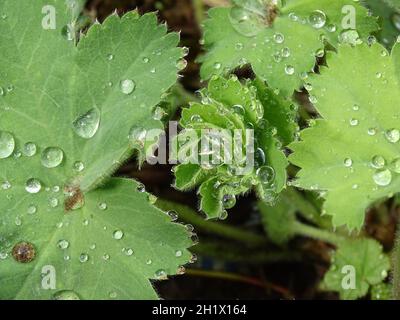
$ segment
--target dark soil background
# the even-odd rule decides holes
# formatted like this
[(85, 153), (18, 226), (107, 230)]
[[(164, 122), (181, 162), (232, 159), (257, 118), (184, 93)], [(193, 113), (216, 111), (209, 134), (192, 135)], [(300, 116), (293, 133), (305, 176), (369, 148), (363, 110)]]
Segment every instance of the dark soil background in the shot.
[[(318, 290), (318, 285), (329, 265), (329, 246), (325, 243), (303, 238), (299, 238), (292, 241), (286, 250), (299, 253), (301, 257), (295, 255), (262, 262), (252, 263), (250, 258), (242, 262), (228, 262), (222, 257), (205, 254), (199, 255), (197, 262), (186, 267), (186, 274), (177, 276), (168, 280), (153, 283), (163, 299), (336, 299), (338, 295)], [(126, 12), (137, 8), (141, 14), (157, 10), (160, 22), (167, 22), (169, 30), (181, 33), (181, 46), (189, 47), (188, 66), (182, 73), (181, 83), (192, 94), (202, 86), (199, 77), (199, 65), (194, 61), (201, 52), (200, 40), (201, 33), (193, 3), (196, 1), (186, 0), (166, 0), (162, 1), (146, 0), (139, 1), (129, 0), (90, 0), (87, 6), (87, 11), (92, 18), (97, 18), (101, 21), (115, 10), (121, 15)], [(145, 184), (146, 190), (159, 197), (188, 205), (197, 211), (198, 199), (195, 193), (181, 193), (172, 188), (173, 177), (170, 166), (146, 166), (139, 172), (134, 160), (124, 166), (118, 173), (120, 175), (134, 177)], [(229, 213), (229, 218), (218, 223), (227, 223), (262, 235), (260, 217), (255, 207), (255, 199), (250, 195), (239, 199), (237, 204)], [(367, 231), (389, 247), (393, 240), (394, 230), (387, 229), (395, 225), (389, 221), (376, 223), (375, 214), (371, 213), (368, 218)], [(218, 243), (222, 240), (210, 235), (198, 233), (200, 243), (207, 242)], [(204, 9), (207, 10), (209, 5), (220, 5), (227, 2), (223, 0), (204, 0)], [(251, 254), (242, 243), (228, 243), (235, 246), (238, 253)], [(275, 248), (272, 244), (267, 248), (260, 248), (259, 250), (278, 252), (283, 249)]]

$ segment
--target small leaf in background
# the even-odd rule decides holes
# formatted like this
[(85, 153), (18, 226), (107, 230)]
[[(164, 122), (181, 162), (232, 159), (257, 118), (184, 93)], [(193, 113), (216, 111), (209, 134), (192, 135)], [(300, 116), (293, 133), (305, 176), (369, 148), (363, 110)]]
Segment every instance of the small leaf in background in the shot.
[(379, 243), (372, 239), (358, 239), (356, 240), (347, 240), (341, 243), (336, 251), (332, 255), (332, 264), (329, 270), (325, 275), (322, 287), (326, 290), (339, 292), (340, 299), (356, 299), (365, 296), (372, 285), (377, 285), (387, 278), (390, 265), (389, 259), (382, 251), (382, 247)]
[[(220, 77), (213, 77), (209, 83), (208, 89), (202, 91), (202, 103), (194, 103), (188, 108), (183, 110), (180, 124), (184, 129), (177, 138), (184, 141), (190, 130), (199, 132), (210, 128), (224, 130), (232, 137), (236, 129), (242, 135), (244, 144), (246, 140), (246, 129), (254, 131), (254, 150), (246, 150), (246, 146), (240, 147), (239, 153), (246, 157), (246, 151), (254, 153), (255, 165), (245, 172), (245, 164), (235, 159), (230, 163), (222, 161), (218, 164), (212, 166), (199, 164), (181, 164), (175, 167), (176, 187), (182, 190), (192, 189), (200, 184), (201, 203), (200, 208), (211, 218), (226, 217), (226, 209), (233, 207), (236, 201), (236, 196), (243, 194), (254, 188), (261, 199), (272, 203), (280, 191), (285, 187), (287, 162), (282, 147), (293, 140), (297, 127), (294, 123), (296, 109), (293, 104), (275, 94), (259, 80), (242, 84), (235, 76), (227, 80)], [(200, 143), (200, 137), (184, 144), (185, 149), (190, 142), (190, 147)]]
[[(205, 21), (204, 34), (206, 53), (200, 60), (202, 64), (201, 73), (203, 79), (208, 79), (214, 74), (226, 74), (238, 67), (250, 64), (256, 75), (267, 82), (272, 89), (279, 89), (284, 96), (290, 96), (294, 90), (298, 89), (307, 77), (307, 73), (312, 71), (316, 62), (316, 58), (324, 55), (325, 40), (329, 42), (332, 46), (337, 47), (339, 40), (354, 37), (366, 38), (372, 32), (378, 29), (376, 18), (368, 16), (367, 10), (358, 3), (352, 0), (315, 0), (311, 1), (299, 0), (286, 1), (283, 6), (280, 0), (276, 6), (272, 1), (252, 0), (232, 1), (232, 7), (214, 8), (209, 11), (209, 19)], [(353, 17), (349, 17), (354, 23), (341, 24), (343, 20), (347, 21), (347, 16), (356, 13)], [(357, 31), (351, 29), (357, 27)]]
[[(153, 116), (152, 111), (163, 95), (177, 80), (177, 61), (182, 60), (183, 50), (176, 47), (180, 38), (175, 33), (167, 34), (166, 26), (158, 25), (156, 14), (147, 14), (141, 17), (135, 12), (128, 13), (121, 18), (116, 15), (109, 16), (103, 24), (94, 24), (79, 41), (75, 27), (83, 1), (35, 0), (28, 7), (25, 0), (5, 0), (0, 3), (0, 11), (5, 18), (0, 19), (0, 46), (2, 53), (0, 57), (0, 113), (0, 217), (0, 298), (5, 299), (72, 299), (135, 299), (158, 298), (149, 279), (164, 279), (189, 260), (190, 237), (183, 226), (171, 223), (169, 216), (154, 207), (143, 187), (132, 181), (107, 178), (134, 152), (130, 145), (137, 145), (143, 135), (131, 134), (162, 127), (162, 123)], [(56, 28), (43, 28), (43, 7), (56, 10)], [(54, 282), (42, 282), (43, 270), (53, 270)]]
[(322, 197), (326, 199), (323, 212), (332, 216), (334, 226), (347, 225), (349, 229), (360, 229), (364, 220), (365, 210), (376, 201), (391, 196), (400, 191), (400, 144), (399, 109), (400, 100), (399, 89), (399, 46), (395, 47), (391, 56), (382, 45), (375, 44), (370, 47), (364, 44), (354, 47), (342, 46), (337, 54), (331, 54), (327, 60), (328, 67), (321, 68), (321, 75), (315, 75), (309, 79), (311, 96), (315, 106), (323, 119), (315, 120), (315, 125), (300, 132), (301, 141), (293, 143), (290, 147), (294, 152), (289, 158), (291, 162), (301, 168), (297, 175), (296, 186), (306, 189), (320, 191)]

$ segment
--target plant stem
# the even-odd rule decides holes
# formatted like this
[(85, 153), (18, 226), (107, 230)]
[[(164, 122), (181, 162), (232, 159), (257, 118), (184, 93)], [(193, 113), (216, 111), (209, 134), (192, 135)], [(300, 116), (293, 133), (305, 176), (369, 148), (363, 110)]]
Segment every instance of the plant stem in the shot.
[(196, 20), (199, 26), (201, 26), (202, 23), (204, 18), (204, 7), (203, 0), (192, 0)]
[(196, 229), (207, 233), (212, 233), (228, 239), (236, 240), (243, 243), (247, 244), (249, 246), (263, 246), (267, 244), (267, 239), (262, 236), (254, 234), (250, 232), (244, 231), (234, 227), (221, 223), (213, 222), (205, 219), (200, 216), (193, 210), (187, 206), (170, 201), (162, 199), (158, 199), (156, 205), (164, 210), (174, 210), (178, 212), (179, 218), (186, 222), (194, 225)]
[(392, 296), (394, 300), (400, 300), (400, 224), (399, 222), (397, 229), (395, 243), (394, 248), (392, 252), (392, 286), (393, 284), (392, 291)]
[(290, 292), (286, 289), (274, 284), (261, 280), (252, 277), (248, 277), (228, 272), (216, 271), (211, 271), (195, 269), (187, 269), (185, 274), (189, 276), (195, 276), (211, 278), (215, 278), (233, 281), (245, 283), (260, 287), (266, 289), (271, 289), (282, 294), (287, 298), (291, 297)]
[(296, 221), (292, 224), (293, 229), (296, 234), (301, 235), (315, 239), (324, 241), (334, 245), (338, 245), (338, 244), (346, 239), (341, 236), (337, 235), (331, 232), (321, 229), (316, 228)]

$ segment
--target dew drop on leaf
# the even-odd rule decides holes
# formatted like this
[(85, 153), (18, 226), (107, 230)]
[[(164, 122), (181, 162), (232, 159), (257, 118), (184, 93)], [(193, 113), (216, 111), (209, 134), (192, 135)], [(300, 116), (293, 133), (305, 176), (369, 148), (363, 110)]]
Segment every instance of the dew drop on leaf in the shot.
[(379, 186), (387, 186), (391, 183), (392, 179), (392, 175), (390, 170), (386, 169), (380, 169), (382, 170), (378, 170), (374, 173), (373, 178), (374, 182)]
[(124, 251), (127, 256), (132, 256), (134, 252), (133, 249), (130, 248), (126, 248)]
[(385, 136), (387, 140), (391, 143), (395, 143), (399, 141), (400, 139), (400, 131), (397, 129), (390, 129), (385, 132)]
[(175, 256), (177, 257), (181, 257), (183, 254), (184, 253), (180, 250), (178, 250), (175, 252)]
[(64, 157), (64, 153), (60, 148), (56, 147), (50, 147), (45, 149), (42, 153), (41, 160), (42, 165), (48, 168), (54, 168), (59, 166), (62, 162)]
[(135, 125), (130, 130), (129, 135), (128, 137), (131, 143), (134, 147), (140, 147), (140, 148), (144, 147), (145, 142), (147, 133), (147, 130), (142, 127), (139, 127)]
[(27, 209), (27, 213), (30, 214), (35, 214), (37, 211), (37, 207), (34, 205), (29, 205)]
[(53, 297), (54, 300), (80, 300), (80, 299), (77, 293), (71, 290), (61, 290), (63, 291), (59, 291), (54, 294)]
[(173, 221), (173, 222), (178, 220), (178, 215), (175, 211), (171, 210), (167, 212), (168, 216), (172, 219), (170, 220)]
[(163, 280), (167, 279), (167, 274), (165, 270), (164, 269), (160, 269), (156, 271), (155, 274), (155, 278), (159, 280)]
[(10, 132), (0, 131), (0, 159), (8, 158), (13, 152), (15, 148), (15, 141), (13, 136)]
[(326, 22), (326, 16), (324, 12), (319, 10), (314, 10), (310, 15), (308, 21), (309, 19), (309, 22), (314, 28), (319, 29), (325, 26)]
[(59, 248), (64, 250), (68, 248), (69, 246), (69, 242), (67, 240), (63, 239), (61, 240), (59, 240), (57, 244), (57, 245)]
[(15, 245), (12, 250), (12, 255), (14, 259), (18, 262), (22, 263), (26, 263), (30, 262), (35, 258), (36, 254), (35, 248), (34, 247), (31, 243), (27, 242), (20, 242)]
[(107, 209), (107, 204), (108, 203), (102, 202), (98, 204), (98, 208), (103, 211)]
[(52, 208), (56, 208), (58, 206), (59, 202), (60, 201), (56, 198), (53, 197), (49, 199), (49, 206)]
[(278, 44), (280, 44), (284, 42), (285, 38), (283, 34), (279, 33), (275, 33), (273, 37), (275, 42)]
[(270, 186), (274, 180), (275, 178), (275, 172), (273, 168), (269, 166), (264, 166), (258, 169), (257, 169), (256, 173), (261, 183), (265, 186)]
[(226, 195), (224, 195), (222, 200), (223, 206), (226, 209), (230, 209), (234, 207), (236, 203), (236, 197), (234, 195), (228, 194)]
[(82, 263), (84, 263), (88, 261), (89, 259), (89, 258), (88, 254), (84, 253), (82, 253), (79, 257), (79, 261)]
[(25, 156), (30, 157), (31, 157), (35, 155), (37, 151), (37, 147), (35, 143), (31, 142), (26, 142), (23, 148), (23, 152)]
[(288, 64), (285, 68), (285, 73), (288, 75), (293, 75), (295, 71), (295, 68), (293, 66), (289, 65)]
[(371, 162), (371, 166), (377, 169), (381, 169), (385, 166), (386, 162), (384, 158), (383, 157), (379, 155), (375, 155), (372, 159)]
[(3, 190), (7, 190), (11, 188), (11, 183), (8, 181), (4, 181), (3, 183), (2, 181), (1, 188)]
[(374, 128), (369, 128), (368, 131), (368, 135), (373, 136), (376, 134), (376, 129)]
[(73, 123), (73, 127), (76, 134), (81, 137), (85, 139), (89, 139), (93, 137), (96, 133), (98, 130), (100, 123), (100, 119), (101, 115), (99, 109), (95, 107), (84, 114), (78, 117)]
[(352, 159), (350, 158), (346, 158), (344, 161), (344, 166), (347, 167), (351, 167), (353, 163)]
[(115, 232), (114, 230), (113, 237), (113, 238), (117, 240), (121, 240), (123, 238), (124, 234), (122, 230), (116, 230)]
[(74, 170), (77, 172), (81, 172), (83, 171), (85, 167), (83, 163), (84, 162), (78, 161), (76, 161), (73, 165)]
[(29, 193), (34, 194), (39, 193), (42, 187), (41, 183), (38, 179), (34, 178), (31, 178), (26, 181), (25, 190)]

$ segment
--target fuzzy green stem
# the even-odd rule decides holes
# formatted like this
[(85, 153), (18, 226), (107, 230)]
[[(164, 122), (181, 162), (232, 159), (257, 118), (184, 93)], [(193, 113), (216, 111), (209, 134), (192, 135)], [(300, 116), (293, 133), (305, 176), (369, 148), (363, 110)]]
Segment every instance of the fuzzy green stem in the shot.
[(316, 228), (296, 221), (292, 225), (293, 230), (296, 234), (327, 242), (331, 244), (336, 245), (340, 244), (340, 243), (346, 239), (341, 236), (337, 235), (331, 232), (321, 229)]
[(203, 0), (194, 0), (192, 1), (195, 14), (195, 17), (197, 22), (199, 26), (202, 24), (204, 17), (204, 7)]
[(250, 232), (244, 231), (234, 227), (221, 223), (214, 222), (207, 220), (200, 216), (193, 210), (191, 208), (181, 204), (162, 199), (158, 199), (156, 205), (160, 208), (167, 211), (170, 210), (174, 210), (178, 212), (180, 219), (195, 226), (197, 230), (218, 235), (224, 238), (238, 241), (248, 245), (249, 246), (263, 246), (267, 244), (267, 239), (262, 236), (254, 234)]

